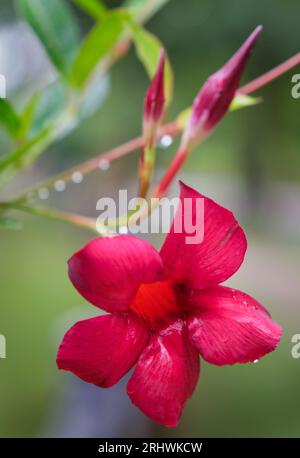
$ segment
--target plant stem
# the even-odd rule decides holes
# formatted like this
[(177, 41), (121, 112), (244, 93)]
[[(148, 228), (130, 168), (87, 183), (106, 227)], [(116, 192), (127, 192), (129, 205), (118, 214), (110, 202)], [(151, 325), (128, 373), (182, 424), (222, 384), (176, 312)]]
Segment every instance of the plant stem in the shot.
[(183, 149), (179, 149), (175, 155), (165, 174), (159, 184), (155, 189), (153, 197), (155, 198), (159, 198), (163, 196), (172, 182), (174, 178), (182, 166), (189, 154), (188, 150)]
[[(52, 187), (57, 180), (71, 181), (74, 172), (80, 172), (84, 175), (91, 172), (99, 167), (100, 162), (104, 160), (111, 162), (129, 154), (134, 151), (144, 146), (144, 141), (142, 136), (133, 139), (105, 153), (69, 169), (62, 173), (41, 182), (20, 195), (15, 201), (0, 203), (0, 210), (5, 210), (14, 209), (51, 219), (63, 221), (91, 230), (99, 234), (99, 226), (96, 230), (96, 219), (62, 211), (42, 206), (32, 206), (24, 203), (28, 192), (35, 191), (42, 187)], [(238, 89), (237, 93), (242, 94), (249, 94), (266, 85), (300, 63), (300, 52), (273, 69)], [(154, 191), (153, 197), (159, 199), (165, 194), (172, 181), (183, 165), (189, 152), (179, 149), (168, 168), (163, 178)], [(182, 128), (178, 122), (174, 121), (166, 124), (158, 131), (157, 139), (163, 135), (170, 135), (174, 138), (181, 132)], [(103, 230), (100, 234), (106, 236), (112, 236), (107, 227), (103, 226)], [(134, 215), (128, 215), (120, 220), (126, 224), (129, 217), (134, 219)], [(157, 206), (150, 204), (149, 211), (142, 215), (143, 218)]]
[(238, 89), (238, 93), (243, 94), (248, 94), (253, 92), (257, 90), (266, 85), (283, 74), (287, 72), (295, 66), (300, 64), (300, 53), (297, 54), (287, 60), (271, 70)]
[[(286, 72), (300, 63), (300, 52), (278, 66), (259, 77), (247, 84), (238, 89), (236, 93), (243, 94), (249, 94), (266, 85), (270, 82)], [(181, 168), (185, 161), (189, 155), (189, 152), (181, 149), (180, 148), (173, 158), (170, 165), (154, 193), (154, 197), (160, 197), (164, 195), (174, 178)]]
[[(108, 151), (89, 160), (73, 167), (55, 176), (40, 182), (23, 193), (16, 199), (19, 202), (23, 201), (28, 193), (39, 189), (42, 187), (52, 187), (56, 181), (61, 180), (67, 182), (71, 180), (74, 173), (79, 172), (83, 175), (85, 175), (97, 169), (101, 165), (102, 161), (108, 161), (109, 163), (126, 155), (138, 149), (143, 147), (143, 137), (141, 136), (133, 139)], [(181, 129), (175, 121), (163, 126), (158, 133), (157, 138), (161, 137), (163, 135), (170, 135), (175, 138), (180, 133)]]
[[(143, 137), (141, 136), (133, 139), (113, 149), (85, 162), (71, 168), (64, 172), (39, 183), (20, 196), (18, 200), (23, 200), (26, 196), (27, 192), (34, 191), (42, 187), (52, 187), (57, 180), (71, 181), (74, 172), (80, 172), (84, 175), (89, 173), (97, 169), (101, 160), (112, 162), (113, 161), (127, 155), (136, 150), (143, 147)], [(242, 94), (249, 94), (266, 85), (300, 63), (300, 53), (297, 54), (276, 67), (238, 89), (237, 93)], [(182, 129), (176, 121), (163, 125), (157, 136), (158, 138), (163, 135), (167, 134), (175, 137), (180, 133)]]
[(76, 226), (91, 230), (99, 235), (106, 236), (111, 235), (108, 230), (108, 229), (103, 226), (103, 231), (99, 232), (96, 228), (96, 219), (72, 213), (62, 211), (43, 206), (33, 206), (25, 204), (20, 203), (16, 201), (12, 201), (10, 202), (0, 203), (0, 210), (16, 210), (39, 216), (49, 219), (53, 220), (66, 222)]
[(145, 147), (142, 152), (140, 159), (139, 172), (139, 184), (138, 197), (145, 198), (148, 192), (149, 187), (152, 179), (154, 168), (156, 152), (156, 146), (152, 146), (151, 148)]

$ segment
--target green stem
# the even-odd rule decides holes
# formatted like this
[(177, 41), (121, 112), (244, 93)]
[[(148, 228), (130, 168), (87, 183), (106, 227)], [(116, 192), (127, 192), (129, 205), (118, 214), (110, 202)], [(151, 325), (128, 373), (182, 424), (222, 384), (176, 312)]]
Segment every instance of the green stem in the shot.
[(112, 235), (105, 226), (99, 232), (99, 223), (96, 230), (96, 219), (72, 213), (66, 212), (51, 208), (43, 206), (33, 206), (22, 203), (15, 201), (10, 202), (0, 203), (0, 210), (16, 210), (28, 213), (34, 215), (57, 221), (62, 221), (83, 228), (91, 230), (99, 235), (106, 236)]
[(147, 146), (143, 149), (140, 160), (139, 173), (139, 187), (138, 196), (141, 198), (145, 198), (148, 192), (149, 186), (150, 186), (153, 174), (156, 156), (156, 146), (148, 147)]

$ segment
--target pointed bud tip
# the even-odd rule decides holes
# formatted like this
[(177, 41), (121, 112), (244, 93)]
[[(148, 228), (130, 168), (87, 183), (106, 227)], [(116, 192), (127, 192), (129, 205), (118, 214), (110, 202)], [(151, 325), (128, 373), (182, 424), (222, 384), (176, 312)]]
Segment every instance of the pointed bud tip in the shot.
[(251, 34), (248, 38), (248, 40), (252, 40), (256, 41), (259, 36), (261, 33), (263, 29), (263, 26), (262, 25), (258, 25)]
[(258, 25), (254, 30), (248, 37), (242, 45), (229, 60), (222, 68), (219, 72), (223, 71), (224, 73), (231, 74), (231, 78), (238, 78), (238, 82), (246, 64), (255, 45), (263, 29), (262, 25)]

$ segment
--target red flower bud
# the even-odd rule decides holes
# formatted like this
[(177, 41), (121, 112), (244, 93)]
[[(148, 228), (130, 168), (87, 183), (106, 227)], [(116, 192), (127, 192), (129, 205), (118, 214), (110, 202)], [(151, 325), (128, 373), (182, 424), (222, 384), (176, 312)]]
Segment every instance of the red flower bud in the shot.
[(163, 118), (165, 110), (164, 77), (165, 55), (163, 48), (161, 48), (156, 72), (146, 93), (144, 107), (143, 130), (144, 145), (143, 146), (140, 160), (139, 173), (140, 178), (139, 197), (145, 197), (147, 193), (152, 175), (155, 161), (155, 147), (157, 131)]
[(262, 26), (258, 26), (238, 50), (222, 68), (208, 78), (195, 99), (192, 108), (192, 112), (183, 135), (183, 147), (187, 149), (193, 148), (197, 143), (211, 132), (227, 111), (238, 87), (244, 68), (253, 48), (262, 29)]
[(148, 89), (145, 97), (144, 112), (144, 121), (149, 123), (150, 122), (157, 123), (160, 121), (163, 114), (165, 105), (164, 82), (165, 51), (161, 49), (159, 57), (158, 66), (155, 74)]

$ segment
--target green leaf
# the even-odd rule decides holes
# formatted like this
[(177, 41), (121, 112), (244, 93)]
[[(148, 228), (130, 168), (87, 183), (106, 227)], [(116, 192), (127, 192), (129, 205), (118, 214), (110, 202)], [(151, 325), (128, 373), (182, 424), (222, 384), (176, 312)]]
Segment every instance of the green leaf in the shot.
[(176, 123), (178, 124), (179, 128), (183, 129), (185, 126), (187, 121), (190, 116), (192, 109), (193, 108), (189, 107), (180, 112), (176, 119)]
[(88, 85), (83, 93), (79, 103), (78, 117), (82, 120), (91, 116), (101, 107), (108, 95), (110, 87), (110, 79), (108, 74), (105, 74), (94, 79), (93, 79), (92, 83)]
[(104, 17), (108, 10), (107, 8), (101, 0), (73, 0), (75, 4), (82, 8), (82, 9), (92, 17), (96, 19), (101, 19)]
[(136, 22), (143, 23), (147, 19), (156, 14), (157, 11), (171, 0), (126, 0), (123, 5), (126, 8), (132, 13), (134, 18)]
[(15, 111), (13, 107), (9, 102), (7, 99), (1, 99), (0, 97), (0, 122), (13, 137), (17, 137), (20, 126), (20, 120), (18, 115)]
[(60, 80), (48, 86), (43, 92), (38, 102), (38, 105), (35, 111), (34, 117), (31, 130), (31, 134), (35, 135), (44, 128), (55, 122), (60, 116), (63, 111), (67, 105), (67, 89), (65, 84)]
[(36, 135), (42, 128), (50, 127), (52, 131), (52, 140), (60, 139), (67, 135), (78, 126), (81, 120), (91, 116), (102, 105), (108, 94), (110, 89), (109, 78), (107, 74), (96, 78), (80, 93), (74, 93), (70, 94), (66, 85), (58, 81), (47, 88), (42, 95), (35, 113), (31, 131), (31, 135)]
[(234, 111), (243, 108), (255, 105), (261, 102), (262, 99), (259, 97), (252, 97), (247, 95), (241, 94), (236, 94), (231, 104), (229, 109), (230, 111)]
[(85, 82), (97, 65), (115, 45), (124, 29), (125, 25), (129, 18), (128, 13), (121, 11), (114, 11), (107, 14), (102, 21), (95, 26), (84, 40), (72, 68), (71, 78), (75, 85), (81, 87)]
[(33, 123), (34, 115), (38, 105), (40, 98), (40, 94), (34, 94), (24, 108), (23, 111), (20, 116), (20, 126), (18, 134), (18, 139), (22, 140), (26, 140), (29, 135), (31, 127)]
[(109, 92), (110, 87), (108, 75), (104, 75), (96, 78), (86, 87), (84, 91), (78, 92), (71, 91), (63, 81), (59, 80), (46, 88), (39, 98), (34, 113), (29, 133), (30, 137), (34, 137), (42, 130), (46, 128), (51, 129), (51, 137), (52, 141), (63, 138), (72, 132), (82, 120), (92, 115), (95, 111), (101, 107)]
[(38, 134), (23, 145), (14, 151), (3, 158), (0, 162), (0, 185), (4, 184), (13, 177), (16, 173), (20, 171), (32, 163), (40, 154), (50, 143), (51, 141), (50, 129), (45, 129)]
[(61, 72), (65, 74), (70, 65), (79, 46), (79, 34), (76, 22), (65, 0), (17, 0), (18, 7), (23, 17), (30, 25), (44, 46), (47, 52), (49, 57), (57, 69)]
[[(140, 60), (143, 64), (150, 78), (153, 78), (156, 70), (160, 51), (162, 45), (158, 38), (146, 30), (142, 27), (134, 23), (131, 23), (131, 28), (133, 36), (133, 40), (136, 50), (137, 55)], [(168, 105), (170, 102), (172, 97), (174, 85), (174, 80), (173, 71), (169, 60), (167, 57), (165, 68), (165, 86), (166, 98)]]
[(0, 215), (0, 230), (18, 230), (22, 229), (23, 225), (23, 224), (21, 221), (14, 218)]
[(32, 116), (28, 113), (32, 110), (33, 120), (29, 134), (32, 137), (20, 147), (0, 160), (0, 186), (4, 184), (18, 172), (23, 170), (34, 162), (52, 142), (65, 136), (75, 129), (81, 120), (93, 114), (101, 105), (107, 96), (109, 88), (109, 81), (107, 75), (95, 79), (92, 84), (88, 86), (87, 90), (79, 94), (74, 94), (74, 99), (69, 100), (66, 86), (60, 81), (50, 86), (42, 96), (36, 100), (32, 100), (26, 108), (23, 114), (25, 116), (23, 128), (26, 124), (25, 120), (27, 116)]

